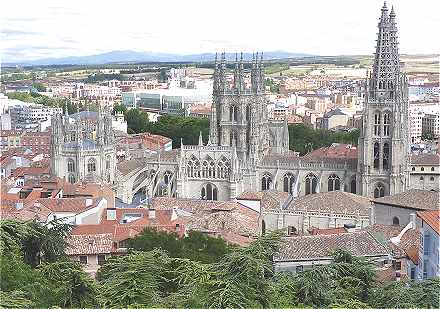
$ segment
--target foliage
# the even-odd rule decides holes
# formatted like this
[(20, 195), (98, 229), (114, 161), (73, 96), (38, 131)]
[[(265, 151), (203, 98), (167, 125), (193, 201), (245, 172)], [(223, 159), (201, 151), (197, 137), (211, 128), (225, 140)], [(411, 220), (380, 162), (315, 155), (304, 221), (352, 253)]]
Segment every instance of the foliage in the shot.
[(116, 257), (109, 259), (100, 269), (97, 276), (100, 286), (98, 299), (99, 303), (110, 308), (116, 308), (125, 307), (129, 305), (155, 305), (160, 303), (164, 292), (163, 288), (167, 280), (166, 273), (168, 271), (167, 266), (170, 262), (169, 257), (161, 250), (156, 249), (148, 252), (133, 252), (129, 255)]
[(270, 88), (270, 92), (273, 93), (280, 93), (279, 84), (273, 81), (272, 79), (268, 78), (265, 81), (265, 86), (269, 86)]
[(52, 305), (58, 305), (62, 307), (81, 307), (81, 308), (94, 303), (96, 291), (95, 283), (91, 277), (83, 271), (82, 267), (79, 263), (68, 260), (61, 260), (54, 262), (41, 264), (37, 269), (41, 279), (40, 283), (41, 291), (45, 290), (51, 294), (52, 301)]
[(422, 132), (421, 138), (422, 140), (427, 141), (433, 141), (434, 139), (434, 135), (430, 132), (424, 132), (423, 134)]
[(39, 82), (34, 82), (32, 85), (33, 88), (38, 92), (45, 92), (47, 90), (44, 84), (43, 84)]
[(161, 231), (157, 231), (153, 229), (146, 228), (140, 235), (129, 241), (129, 247), (136, 250), (149, 251), (159, 247), (166, 252), (171, 257), (185, 258), (196, 261), (200, 261), (206, 263), (211, 263), (216, 261), (221, 258), (224, 254), (230, 251), (232, 247), (227, 245), (222, 239), (208, 236), (206, 234), (196, 231), (190, 231), (187, 236), (180, 238), (175, 234)]
[(98, 73), (94, 73), (92, 74), (87, 76), (87, 78), (83, 81), (86, 83), (94, 83), (106, 81), (111, 80), (124, 80), (123, 76), (120, 74), (112, 74)]
[(33, 302), (30, 300), (26, 298), (26, 294), (22, 291), (17, 290), (6, 292), (5, 293), (2, 289), (0, 292), (0, 308), (16, 309), (31, 308), (33, 307)]
[(331, 145), (333, 143), (347, 143), (355, 145), (357, 144), (359, 135), (359, 130), (353, 130), (347, 133), (341, 132), (333, 132), (321, 129), (316, 130), (309, 127), (303, 124), (297, 124), (295, 125), (289, 125), (289, 135), (290, 149), (300, 152), (301, 156), (311, 151), (322, 147)]
[(81, 111), (87, 110), (92, 111), (98, 111), (98, 103), (94, 102), (90, 99), (86, 99), (82, 100), (76, 105), (72, 103), (70, 99), (66, 98), (54, 98), (50, 97), (34, 92), (29, 93), (17, 92), (12, 92), (7, 94), (8, 98), (20, 100), (26, 102), (32, 103), (39, 104), (46, 106), (62, 108), (64, 112), (67, 108), (68, 113), (71, 114)]

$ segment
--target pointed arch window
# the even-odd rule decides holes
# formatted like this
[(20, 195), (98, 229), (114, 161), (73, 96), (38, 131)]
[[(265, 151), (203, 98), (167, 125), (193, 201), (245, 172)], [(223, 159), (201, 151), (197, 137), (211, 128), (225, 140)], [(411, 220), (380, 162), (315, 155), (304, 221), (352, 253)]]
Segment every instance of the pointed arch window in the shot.
[(384, 197), (385, 195), (385, 188), (383, 184), (382, 183), (378, 183), (375, 188), (374, 191), (374, 196), (375, 198)]
[(187, 165), (187, 173), (188, 177), (193, 178), (198, 178), (201, 176), (200, 169), (200, 163), (198, 159), (196, 157), (192, 156), (188, 162)]
[(286, 173), (283, 178), (283, 186), (284, 192), (289, 192), (287, 193), (292, 194), (293, 190), (294, 182), (295, 182), (295, 178), (293, 174), (291, 173)]
[(391, 114), (389, 113), (385, 113), (383, 119), (383, 135), (386, 136), (390, 136), (391, 117)]
[(173, 173), (170, 171), (165, 171), (163, 178), (164, 180), (164, 182), (167, 186), (171, 181)]
[(223, 179), (227, 179), (229, 176), (229, 164), (228, 160), (224, 157), (221, 157), (217, 164), (217, 178)]
[(208, 161), (203, 161), (202, 164), (202, 178), (207, 178), (208, 174)]
[(95, 172), (96, 170), (96, 160), (94, 158), (90, 158), (88, 161), (87, 165), (87, 169), (89, 173)]
[(250, 105), (247, 105), (246, 108), (246, 120), (249, 122), (251, 118), (251, 110)]
[(74, 173), (76, 169), (75, 168), (75, 163), (73, 159), (68, 159), (67, 164), (67, 168), (68, 172), (70, 172)]
[(379, 167), (379, 143), (377, 142), (374, 143), (373, 152), (373, 165), (375, 169), (378, 169)]
[(207, 200), (211, 201), (214, 200), (218, 200), (218, 191), (217, 187), (214, 184), (208, 183), (204, 185), (203, 185), (201, 189), (201, 199), (203, 200)]
[(109, 156), (107, 156), (106, 161), (106, 170), (109, 170), (111, 166), (111, 157)]
[(231, 122), (235, 122), (238, 121), (238, 109), (236, 105), (231, 105), (230, 108), (230, 120)]
[(305, 195), (317, 193), (316, 192), (318, 180), (315, 174), (308, 174), (305, 179)]
[(356, 194), (357, 193), (356, 186), (357, 188), (356, 177), (354, 177), (351, 179), (350, 188), (350, 192), (354, 194)]
[(381, 116), (379, 112), (376, 112), (374, 115), (374, 134), (375, 136), (379, 136), (380, 134), (381, 118)]
[(383, 168), (384, 170), (388, 170), (389, 168), (390, 150), (389, 144), (388, 143), (384, 143), (383, 148)]
[(74, 175), (73, 174), (69, 174), (68, 179), (69, 183), (74, 184), (76, 181), (76, 179)]
[(328, 191), (335, 191), (340, 190), (340, 179), (337, 175), (333, 174), (329, 176), (328, 181)]
[(264, 174), (261, 180), (261, 185), (262, 191), (269, 190), (271, 188), (272, 180), (272, 176), (270, 174), (266, 173), (267, 174)]

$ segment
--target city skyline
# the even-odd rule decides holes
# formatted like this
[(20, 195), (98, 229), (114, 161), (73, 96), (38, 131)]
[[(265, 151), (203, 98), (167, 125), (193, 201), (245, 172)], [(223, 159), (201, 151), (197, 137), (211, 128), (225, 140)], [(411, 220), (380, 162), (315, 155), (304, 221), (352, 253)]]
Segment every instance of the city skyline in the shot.
[[(383, 4), (382, 0), (363, 2), (340, 1), (333, 3), (315, 0), (304, 3), (285, 3), (280, 1), (251, 3), (247, 1), (235, 3), (228, 1), (220, 6), (213, 7), (206, 3), (194, 1), (186, 2), (163, 1), (159, 3), (142, 3), (126, 2), (124, 7), (116, 6), (114, 1), (109, 1), (104, 8), (101, 2), (86, 2), (82, 0), (73, 2), (47, 0), (25, 4), (21, 1), (8, 2), (2, 11), (1, 38), (2, 62), (30, 60), (53, 57), (84, 56), (118, 50), (128, 50), (183, 54), (193, 54), (225, 50), (229, 52), (242, 50), (247, 52), (255, 50), (272, 51), (277, 50), (318, 55), (342, 55), (373, 54), (375, 34), (378, 18), (378, 10)], [(436, 53), (440, 50), (438, 40), (432, 40), (434, 29), (440, 28), (440, 23), (434, 14), (440, 7), (436, 1), (424, 1), (424, 5), (410, 1), (387, 1), (389, 9), (394, 4), (399, 28), (400, 51), (407, 54)]]

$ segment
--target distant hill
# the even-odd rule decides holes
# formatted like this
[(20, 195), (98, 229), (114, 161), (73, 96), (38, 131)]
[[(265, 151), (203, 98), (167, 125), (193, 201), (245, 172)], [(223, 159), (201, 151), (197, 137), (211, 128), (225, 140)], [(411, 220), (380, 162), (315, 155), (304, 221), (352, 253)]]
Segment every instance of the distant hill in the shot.
[[(189, 54), (191, 55), (174, 54), (147, 52), (139, 52), (127, 50), (123, 51), (113, 51), (94, 55), (84, 56), (75, 56), (59, 58), (50, 58), (26, 61), (10, 63), (5, 62), (3, 65), (84, 65), (95, 65), (112, 63), (143, 62), (200, 62), (213, 61), (215, 57), (215, 53)], [(304, 57), (311, 56), (313, 55), (298, 53), (292, 53), (281, 51), (264, 52), (264, 59), (267, 60)], [(252, 53), (244, 53), (242, 57), (246, 60), (252, 59)], [(235, 59), (235, 53), (226, 53), (226, 58), (230, 60)]]

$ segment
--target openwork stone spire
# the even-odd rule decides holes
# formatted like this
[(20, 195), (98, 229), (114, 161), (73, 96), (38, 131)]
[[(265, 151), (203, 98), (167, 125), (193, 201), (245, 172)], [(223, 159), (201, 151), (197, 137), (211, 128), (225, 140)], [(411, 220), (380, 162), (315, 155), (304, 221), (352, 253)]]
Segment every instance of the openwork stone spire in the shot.
[(397, 33), (397, 29), (395, 19), (395, 14), (393, 8), (389, 14), (388, 9), (385, 2), (381, 10), (381, 15), (378, 26), (378, 35), (372, 75), (370, 76), (369, 89), (371, 99), (376, 100), (393, 100), (395, 97), (395, 93), (398, 82), (398, 78), (400, 72)]

